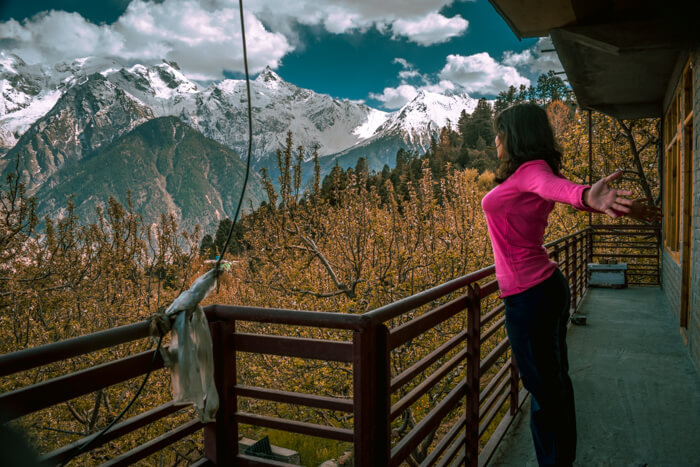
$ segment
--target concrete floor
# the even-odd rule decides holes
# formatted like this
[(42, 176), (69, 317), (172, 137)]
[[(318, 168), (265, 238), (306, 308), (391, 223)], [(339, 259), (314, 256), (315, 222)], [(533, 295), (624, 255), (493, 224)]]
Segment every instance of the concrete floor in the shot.
[[(700, 466), (700, 376), (694, 367), (679, 332), (679, 327), (661, 290), (657, 288), (597, 289), (588, 291), (579, 313), (587, 315), (587, 326), (570, 326), (567, 338), (571, 373), (574, 387), (577, 413), (578, 443), (576, 466), (667, 466), (671, 467)], [(488, 467), (537, 466), (529, 429), (529, 398), (490, 462)]]

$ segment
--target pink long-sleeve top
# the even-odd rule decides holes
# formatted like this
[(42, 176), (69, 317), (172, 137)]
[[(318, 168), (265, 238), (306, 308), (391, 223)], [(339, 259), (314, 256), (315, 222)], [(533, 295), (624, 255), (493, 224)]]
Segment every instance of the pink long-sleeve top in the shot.
[(588, 186), (575, 184), (555, 174), (544, 160), (533, 160), (523, 164), (508, 178), (489, 192), (482, 200), (482, 206), (485, 213), (495, 259), (496, 275), (501, 292), (501, 297), (517, 294), (547, 279), (558, 265), (551, 259), (543, 245), (544, 232), (548, 224), (548, 215), (552, 211), (555, 202), (567, 203), (576, 209), (597, 212), (584, 204), (582, 199), (584, 191)]

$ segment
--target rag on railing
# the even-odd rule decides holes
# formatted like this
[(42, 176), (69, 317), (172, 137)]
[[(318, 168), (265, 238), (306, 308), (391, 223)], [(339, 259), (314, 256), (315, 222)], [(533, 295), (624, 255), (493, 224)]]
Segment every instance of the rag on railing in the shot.
[(213, 346), (207, 320), (200, 303), (215, 287), (218, 274), (216, 270), (212, 269), (197, 279), (190, 288), (179, 295), (158, 319), (157, 326), (161, 335), (173, 330), (170, 345), (166, 348), (161, 348), (161, 353), (166, 367), (170, 368), (172, 396), (175, 404), (193, 404), (200, 420), (204, 423), (213, 422), (219, 405), (219, 399), (214, 380)]

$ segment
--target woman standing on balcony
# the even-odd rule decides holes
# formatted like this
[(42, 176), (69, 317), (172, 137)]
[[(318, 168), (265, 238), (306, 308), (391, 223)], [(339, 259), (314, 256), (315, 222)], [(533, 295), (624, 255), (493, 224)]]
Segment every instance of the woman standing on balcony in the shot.
[(485, 212), (495, 258), (496, 275), (505, 305), (506, 329), (524, 386), (531, 394), (531, 429), (539, 465), (570, 466), (575, 458), (576, 442), (576, 426), (572, 383), (568, 374), (568, 362), (565, 338), (570, 306), (570, 293), (567, 281), (543, 246), (543, 238), (549, 215), (557, 201), (581, 210), (606, 213), (612, 217), (628, 214), (636, 218), (648, 218), (652, 213), (640, 203), (626, 198), (631, 192), (612, 188), (609, 183), (621, 176), (623, 172), (616, 172), (591, 186), (579, 185), (566, 180), (560, 173), (562, 155), (557, 149), (552, 129), (545, 111), (535, 104), (519, 104), (502, 111), (494, 120), (497, 153), (500, 163), (496, 176), (497, 186), (483, 198), (482, 205)]

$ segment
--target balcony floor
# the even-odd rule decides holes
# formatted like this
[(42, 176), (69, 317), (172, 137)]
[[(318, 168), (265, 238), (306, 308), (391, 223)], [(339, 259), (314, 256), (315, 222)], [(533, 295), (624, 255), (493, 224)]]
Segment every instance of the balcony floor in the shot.
[[(567, 340), (569, 349), (570, 371), (574, 387), (577, 413), (578, 443), (576, 466), (700, 466), (700, 378), (689, 357), (680, 335), (678, 325), (660, 288), (630, 288), (621, 290), (605, 289), (590, 289), (582, 304), (580, 313), (587, 315), (587, 326), (570, 326)], [(537, 466), (529, 428), (529, 397), (488, 466)]]

